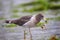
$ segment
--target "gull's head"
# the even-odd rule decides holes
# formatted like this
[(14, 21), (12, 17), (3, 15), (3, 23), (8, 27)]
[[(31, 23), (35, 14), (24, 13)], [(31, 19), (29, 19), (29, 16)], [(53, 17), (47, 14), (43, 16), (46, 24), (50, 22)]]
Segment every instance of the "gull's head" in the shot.
[(32, 22), (35, 24), (36, 24), (41, 21), (44, 17), (43, 15), (39, 13), (40, 14), (33, 15), (30, 20)]
[(36, 17), (37, 20), (43, 19), (45, 17), (41, 14), (37, 14)]
[(39, 14), (36, 15), (35, 18), (36, 16), (36, 21), (37, 23), (41, 21), (42, 18), (43, 20), (44, 16), (43, 15), (39, 13)]

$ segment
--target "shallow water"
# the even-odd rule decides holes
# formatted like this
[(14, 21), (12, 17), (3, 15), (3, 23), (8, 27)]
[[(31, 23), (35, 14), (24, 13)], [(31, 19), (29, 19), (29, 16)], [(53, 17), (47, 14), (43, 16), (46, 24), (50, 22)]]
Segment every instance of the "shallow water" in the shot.
[[(46, 25), (46, 29), (43, 30), (43, 29), (40, 28), (42, 27), (38, 27), (30, 28), (32, 36), (32, 39), (35, 40), (45, 40), (49, 39), (49, 37), (56, 34), (60, 39), (60, 24), (59, 26), (60, 22), (60, 21), (57, 21), (57, 22), (50, 20), (52, 21), (48, 21), (50, 22)], [(18, 26), (17, 27), (9, 28), (4, 27), (2, 28), (1, 26), (0, 31), (0, 40), (24, 40), (24, 27)], [(28, 30), (30, 29), (26, 28), (26, 32), (27, 32), (26, 36), (26, 40), (30, 40), (30, 35)]]

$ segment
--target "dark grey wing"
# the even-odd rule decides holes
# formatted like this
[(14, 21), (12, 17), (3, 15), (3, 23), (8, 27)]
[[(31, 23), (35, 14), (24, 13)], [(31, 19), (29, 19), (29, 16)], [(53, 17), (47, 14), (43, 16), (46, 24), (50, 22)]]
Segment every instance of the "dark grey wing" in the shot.
[(5, 23), (9, 23), (9, 21), (11, 21), (11, 23), (13, 23), (17, 25), (21, 26), (27, 22), (29, 21), (32, 16), (30, 15), (26, 16), (24, 16), (20, 18), (15, 20), (5, 20)]
[(30, 15), (26, 16), (24, 16), (17, 20), (17, 24), (21, 26), (27, 22), (29, 21), (32, 16)]

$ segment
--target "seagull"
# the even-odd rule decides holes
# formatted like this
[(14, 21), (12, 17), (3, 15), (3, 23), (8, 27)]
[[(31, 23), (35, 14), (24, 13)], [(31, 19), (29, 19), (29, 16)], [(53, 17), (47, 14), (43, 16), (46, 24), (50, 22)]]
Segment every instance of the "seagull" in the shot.
[[(32, 40), (32, 35), (30, 29), (31, 27), (35, 27), (37, 23), (39, 23), (41, 20), (42, 19), (45, 17), (40, 13), (38, 14), (32, 15), (24, 16), (18, 19), (14, 20), (5, 20), (5, 23), (12, 23), (23, 27), (28, 28), (29, 28), (30, 36), (30, 40)], [(25, 32), (26, 29), (24, 31), (24, 40), (26, 40), (25, 36), (26, 37), (25, 35), (26, 31)]]
[(20, 26), (27, 27), (32, 27), (36, 26), (36, 24), (40, 22), (42, 18), (43, 20), (44, 16), (40, 13), (38, 14), (32, 15), (24, 16), (18, 19), (12, 20), (5, 20), (5, 23), (10, 23), (11, 24), (12, 23)]

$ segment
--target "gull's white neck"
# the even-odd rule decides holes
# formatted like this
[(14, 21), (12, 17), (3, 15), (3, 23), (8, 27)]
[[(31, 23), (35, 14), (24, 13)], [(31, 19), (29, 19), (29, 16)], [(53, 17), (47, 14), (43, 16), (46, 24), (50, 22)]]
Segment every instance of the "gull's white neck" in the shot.
[(35, 16), (37, 15), (33, 15), (31, 19), (29, 20), (31, 21), (29, 21), (22, 26), (25, 26), (31, 27), (35, 26), (36, 19)]
[(31, 19), (30, 20), (31, 22), (35, 22), (36, 21), (36, 17), (35, 16), (37, 15), (33, 15)]

